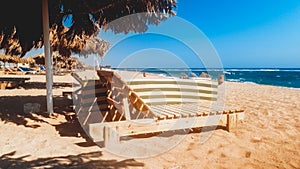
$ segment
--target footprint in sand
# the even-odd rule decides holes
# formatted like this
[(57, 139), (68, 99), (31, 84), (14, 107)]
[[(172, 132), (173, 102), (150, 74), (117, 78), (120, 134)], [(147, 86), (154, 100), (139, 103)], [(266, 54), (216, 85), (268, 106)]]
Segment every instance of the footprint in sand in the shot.
[(250, 158), (251, 154), (251, 152), (250, 151), (246, 151), (245, 156), (246, 158)]

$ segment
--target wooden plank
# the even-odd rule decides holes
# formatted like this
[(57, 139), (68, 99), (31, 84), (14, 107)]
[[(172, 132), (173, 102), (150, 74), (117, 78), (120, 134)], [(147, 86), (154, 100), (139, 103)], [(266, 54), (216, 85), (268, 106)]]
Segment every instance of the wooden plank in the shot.
[(152, 95), (148, 96), (144, 96), (140, 98), (146, 103), (151, 103), (155, 104), (157, 102), (167, 103), (171, 104), (182, 103), (198, 103), (202, 100), (215, 101), (218, 99), (216, 97), (206, 96), (195, 96), (191, 95), (189, 96), (171, 95)]
[(154, 91), (140, 92), (135, 92), (140, 96), (138, 97), (145, 98), (149, 97), (153, 98), (166, 97), (170, 96), (174, 98), (182, 98), (186, 97), (187, 98), (191, 98), (200, 99), (200, 97), (208, 97), (217, 98), (217, 95), (215, 94), (202, 93), (196, 92), (190, 92), (172, 91), (168, 91), (152, 90)]
[(109, 148), (115, 145), (118, 145), (120, 142), (120, 137), (118, 131), (117, 132), (116, 128), (113, 128), (108, 125), (104, 127), (104, 143), (105, 147)]
[[(133, 106), (145, 115), (144, 112), (148, 112), (148, 116), (153, 116), (154, 118), (154, 114), (148, 111), (149, 109), (148, 105), (145, 104), (133, 90), (129, 87), (127, 85), (121, 78), (118, 74), (112, 71), (97, 71), (97, 72), (99, 76), (103, 76), (105, 78), (111, 83), (114, 83), (110, 85), (113, 87), (112, 89), (116, 90), (117, 93), (121, 102), (123, 96), (124, 97), (128, 97), (129, 95), (129, 99), (131, 103)], [(111, 94), (113, 97), (113, 99), (116, 99), (116, 93), (112, 92)], [(134, 104), (132, 102), (132, 100), (136, 100)], [(109, 85), (108, 86), (109, 88)]]
[(162, 111), (156, 108), (152, 108), (150, 109), (155, 110), (153, 111), (164, 115), (167, 116), (165, 117), (169, 119), (176, 118), (176, 115), (168, 112), (166, 111)]
[[(140, 86), (135, 88), (134, 87), (136, 86), (133, 86), (133, 90), (137, 93), (148, 92), (182, 92), (199, 93), (208, 94), (217, 95), (217, 89), (207, 88), (203, 89), (192, 86), (186, 86), (185, 88), (181, 88), (173, 86), (169, 86), (165, 88), (161, 88), (161, 86), (157, 85), (157, 87), (151, 86), (151, 88), (145, 88)], [(147, 87), (146, 85), (145, 87)]]
[(191, 117), (196, 116), (196, 112), (195, 111), (197, 110), (192, 110), (186, 109), (182, 106), (185, 104), (176, 104), (172, 105), (168, 105), (168, 109), (170, 110), (179, 112), (179, 113), (183, 115), (181, 116), (187, 117)]
[[(184, 98), (150, 98), (148, 99), (143, 99), (143, 102), (150, 105), (150, 106), (153, 105), (159, 105), (174, 104), (191, 103), (196, 103), (200, 101), (196, 99)], [(213, 98), (202, 98), (200, 99), (207, 100), (212, 100), (212, 101), (216, 99)]]
[(3, 82), (5, 81), (1, 82), (0, 83), (0, 88), (1, 90), (5, 90), (7, 86), (7, 82)]
[(93, 139), (94, 142), (99, 142), (104, 141), (104, 129), (105, 123), (94, 123), (98, 125), (90, 124), (88, 126), (88, 132), (89, 136)]
[(131, 120), (130, 109), (129, 111), (129, 106), (127, 98), (124, 98), (123, 100), (123, 104), (125, 115), (126, 120)]
[(199, 92), (199, 91), (203, 93), (204, 92), (212, 93), (216, 94), (217, 90), (217, 88), (209, 87), (204, 87), (192, 85), (188, 85), (172, 84), (146, 84), (146, 83), (142, 85), (129, 85), (131, 89), (138, 92), (147, 91), (151, 91), (155, 90), (162, 91), (175, 91), (192, 92)]
[[(224, 115), (218, 115), (214, 116), (217, 120), (209, 120), (210, 116), (202, 116), (191, 118), (185, 118), (175, 119), (163, 120), (153, 121), (149, 124), (139, 122), (142, 120), (125, 121), (115, 122), (103, 123), (99, 123), (89, 124), (89, 134), (94, 140), (99, 141), (104, 141), (104, 133), (103, 131), (105, 126), (108, 126), (113, 129), (119, 129), (117, 130), (112, 130), (119, 133), (116, 138), (123, 136), (125, 136), (150, 133), (167, 131), (183, 129), (189, 129), (199, 127), (211, 126), (216, 125), (227, 125), (228, 121), (232, 122), (229, 130), (233, 128), (232, 124), (236, 127), (239, 121), (243, 120), (244, 113), (235, 113), (237, 114)], [(117, 139), (112, 142), (116, 142), (118, 139)], [(230, 118), (227, 117), (230, 116)]]
[(238, 124), (237, 119), (237, 114), (227, 114), (227, 121), (226, 128), (228, 131), (232, 131), (230, 130), (234, 128), (237, 127), (237, 122)]
[(161, 105), (159, 106), (164, 107), (164, 109), (168, 112), (176, 113), (178, 116), (183, 117), (187, 117), (190, 115), (186, 113), (181, 111), (178, 107), (174, 107), (178, 105), (173, 104), (175, 105)]
[(114, 100), (110, 98), (107, 98), (108, 103), (113, 106), (117, 108), (115, 109), (118, 109), (121, 113), (123, 109), (123, 105), (121, 103), (117, 102)]
[(167, 118), (163, 113), (159, 112), (152, 111), (154, 112), (151, 112), (155, 115), (153, 116), (159, 119), (167, 119)]
[(162, 112), (166, 112), (173, 115), (175, 119), (176, 118), (180, 118), (182, 115), (178, 113), (176, 113), (173, 111), (168, 110), (165, 106), (151, 106), (151, 109), (155, 111), (155, 112), (158, 111)]
[[(192, 117), (192, 116), (196, 116), (198, 115), (197, 113), (199, 110), (198, 104), (200, 103), (194, 103), (190, 104), (183, 104), (177, 105), (178, 108), (177, 109), (183, 110), (181, 111), (187, 114)], [(176, 108), (175, 106), (174, 108)]]
[(152, 79), (148, 78), (145, 78), (141, 79), (132, 79), (129, 81), (127, 81), (127, 84), (131, 86), (132, 85), (136, 85), (153, 84), (174, 84), (187, 85), (204, 86), (217, 87), (218, 85), (217, 81), (207, 80), (203, 80), (185, 79), (178, 79), (160, 78)]
[[(183, 129), (187, 129), (199, 127), (218, 125), (226, 125), (226, 123), (227, 115), (216, 115), (216, 118), (221, 119), (220, 121), (208, 121), (211, 123), (207, 123), (209, 118), (211, 117), (207, 116), (202, 116), (190, 118), (169, 119), (167, 120), (159, 120), (155, 122), (148, 124), (142, 124), (137, 121), (139, 120), (126, 121), (114, 122), (104, 123), (106, 124), (100, 123), (90, 124), (90, 128), (95, 128), (99, 127), (100, 128), (104, 126), (102, 125), (107, 125), (112, 128), (118, 128), (119, 137), (120, 136), (125, 136), (132, 135), (149, 133), (166, 131)], [(92, 134), (93, 135), (97, 133)]]

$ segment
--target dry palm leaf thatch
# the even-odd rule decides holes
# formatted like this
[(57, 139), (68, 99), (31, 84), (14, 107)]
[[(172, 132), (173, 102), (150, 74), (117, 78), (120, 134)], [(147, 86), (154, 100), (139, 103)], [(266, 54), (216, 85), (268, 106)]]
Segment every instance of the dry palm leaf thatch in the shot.
[[(64, 56), (70, 56), (71, 52), (80, 53), (89, 38), (101, 29), (106, 30), (110, 29), (116, 33), (133, 31), (136, 32), (142, 32), (146, 30), (148, 24), (158, 24), (168, 16), (174, 14), (173, 10), (176, 6), (176, 0), (49, 0), (49, 10), (51, 38), (50, 41), (53, 51), (57, 51)], [(42, 0), (8, 0), (5, 4), (0, 6), (0, 49), (5, 49), (5, 54), (24, 56), (27, 52), (33, 48), (39, 48), (43, 46), (42, 19)], [(133, 15), (134, 19), (129, 19), (122, 24), (107, 24), (117, 19), (132, 14), (146, 12), (146, 15)], [(66, 24), (67, 20), (71, 24)]]
[(92, 37), (86, 41), (86, 43), (84, 47), (78, 55), (86, 57), (91, 54), (96, 54), (101, 57), (104, 55), (104, 54), (108, 49), (110, 45), (109, 43), (101, 39), (96, 36), (94, 36)]
[[(57, 66), (58, 67), (60, 66), (62, 68), (73, 67), (71, 68), (75, 67), (76, 64), (79, 63), (78, 59), (74, 57), (70, 56), (71, 57), (64, 57), (57, 52), (53, 52), (52, 57), (53, 55), (53, 64)], [(38, 54), (40, 55), (37, 55), (33, 57), (32, 57), (34, 61), (34, 63), (41, 65), (45, 65), (45, 56), (42, 54)]]
[(45, 59), (44, 55), (40, 55), (42, 54), (38, 55), (37, 55), (32, 58), (34, 59), (36, 64), (41, 65), (45, 65)]
[(0, 54), (0, 61), (5, 63), (6, 61), (7, 63), (8, 59), (5, 54)]
[(18, 56), (14, 56), (16, 55), (12, 56), (3, 54), (0, 54), (0, 61), (10, 63), (21, 63), (34, 64), (35, 62), (35, 60), (31, 57), (25, 58), (21, 58)]
[(29, 57), (27, 58), (26, 59), (27, 63), (32, 64), (36, 63), (34, 62), (36, 61), (32, 58), (34, 57)]

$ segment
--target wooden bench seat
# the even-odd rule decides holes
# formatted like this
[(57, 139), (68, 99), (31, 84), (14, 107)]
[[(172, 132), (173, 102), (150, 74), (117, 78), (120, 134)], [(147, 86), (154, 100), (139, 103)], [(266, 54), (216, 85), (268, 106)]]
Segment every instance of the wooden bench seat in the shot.
[[(218, 125), (224, 125), (229, 130), (237, 125), (240, 120), (244, 118), (243, 110), (232, 108), (228, 108), (221, 105), (217, 105), (218, 91), (218, 85), (217, 81), (197, 79), (161, 78), (146, 78), (126, 79), (122, 78), (119, 74), (114, 71), (102, 70), (97, 72), (100, 80), (90, 85), (85, 85), (82, 90), (82, 105), (87, 108), (82, 108), (80, 114), (89, 114), (90, 118), (93, 113), (97, 115), (97, 109), (102, 115), (101, 119), (92, 122), (88, 122), (86, 126), (90, 136), (95, 142), (104, 141), (105, 143), (115, 143), (119, 142), (120, 137), (141, 134), (181, 129), (191, 129), (196, 127), (200, 127)], [(102, 84), (100, 90), (95, 84)], [(106, 107), (102, 111), (101, 107)], [(98, 94), (100, 91), (101, 95)]]

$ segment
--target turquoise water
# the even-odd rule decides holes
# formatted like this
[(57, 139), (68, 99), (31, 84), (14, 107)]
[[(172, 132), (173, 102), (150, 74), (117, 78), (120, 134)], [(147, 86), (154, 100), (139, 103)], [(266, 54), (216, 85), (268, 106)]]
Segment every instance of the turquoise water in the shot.
[(268, 68), (262, 69), (223, 69), (225, 70), (217, 69), (201, 69), (195, 68), (189, 69), (185, 69), (163, 68), (165, 69), (157, 68), (148, 68), (144, 69), (138, 68), (116, 68), (119, 70), (141, 71), (146, 72), (160, 74), (166, 76), (171, 76), (180, 77), (182, 73), (184, 73), (189, 76), (195, 75), (199, 76), (203, 72), (210, 74), (215, 79), (221, 74), (225, 74), (225, 80), (230, 81), (252, 83), (270, 85), (277, 86), (293, 88), (300, 88), (300, 68), (296, 69), (289, 68), (279, 69)]

